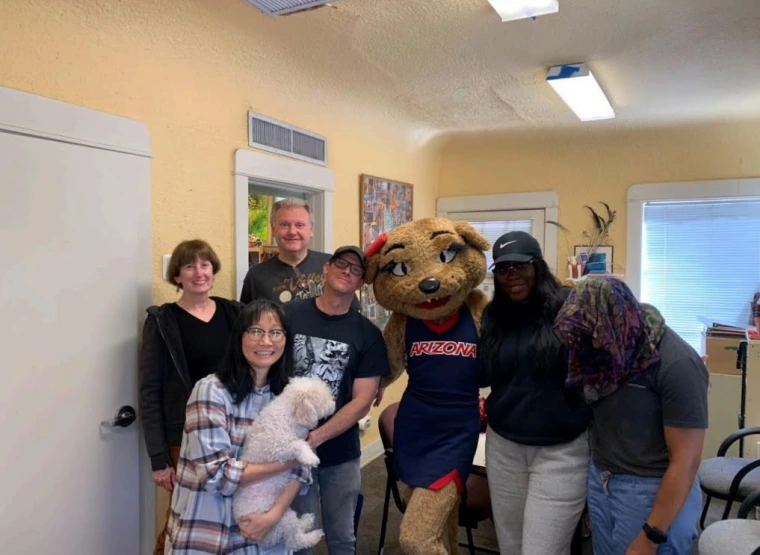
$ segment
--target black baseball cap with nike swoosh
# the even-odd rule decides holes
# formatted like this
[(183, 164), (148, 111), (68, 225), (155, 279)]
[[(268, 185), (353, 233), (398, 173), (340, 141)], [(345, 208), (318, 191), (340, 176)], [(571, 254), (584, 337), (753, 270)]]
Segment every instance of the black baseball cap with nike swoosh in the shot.
[(540, 245), (536, 239), (528, 233), (521, 231), (513, 231), (504, 234), (495, 241), (492, 250), (494, 261), (492, 267), (499, 263), (510, 262), (515, 262), (520, 263), (529, 262), (536, 258), (543, 258)]

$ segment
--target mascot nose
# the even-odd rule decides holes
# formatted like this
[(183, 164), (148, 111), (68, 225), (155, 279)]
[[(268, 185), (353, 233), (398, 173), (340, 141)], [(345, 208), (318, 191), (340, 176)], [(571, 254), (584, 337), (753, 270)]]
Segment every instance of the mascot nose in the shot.
[(419, 285), (419, 289), (423, 292), (427, 294), (435, 293), (440, 288), (440, 283), (437, 279), (430, 277), (432, 278), (427, 278), (420, 281)]

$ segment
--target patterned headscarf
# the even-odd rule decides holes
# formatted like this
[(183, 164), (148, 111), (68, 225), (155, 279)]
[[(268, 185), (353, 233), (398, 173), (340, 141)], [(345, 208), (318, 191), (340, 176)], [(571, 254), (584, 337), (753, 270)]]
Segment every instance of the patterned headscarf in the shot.
[(569, 347), (569, 368), (566, 386), (580, 389), (587, 403), (593, 402), (615, 391), (618, 387), (660, 360), (657, 346), (665, 331), (664, 319), (657, 309), (648, 305), (640, 304), (626, 284), (618, 279), (606, 277), (588, 277), (574, 287), (555, 321), (554, 334)]

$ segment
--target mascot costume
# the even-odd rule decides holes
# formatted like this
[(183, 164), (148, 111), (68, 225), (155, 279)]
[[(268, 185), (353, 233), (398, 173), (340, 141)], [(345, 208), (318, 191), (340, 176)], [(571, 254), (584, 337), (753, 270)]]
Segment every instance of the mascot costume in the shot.
[(377, 302), (392, 313), (384, 331), (392, 373), (381, 381), (381, 387), (387, 387), (407, 369), (408, 384), (400, 403), (394, 427), (393, 447), (395, 470), (400, 481), (407, 486), (407, 507), (401, 524), (400, 543), (405, 555), (446, 555), (445, 536), (449, 537), (450, 553), (458, 553), (458, 502), (471, 469), (480, 429), (477, 347), (482, 312), (488, 301), (484, 293), (476, 288), (485, 278), (488, 241), (468, 223), (440, 218), (428, 218), (404, 224), (382, 235), (367, 248), (368, 266), (365, 282), (372, 285)]

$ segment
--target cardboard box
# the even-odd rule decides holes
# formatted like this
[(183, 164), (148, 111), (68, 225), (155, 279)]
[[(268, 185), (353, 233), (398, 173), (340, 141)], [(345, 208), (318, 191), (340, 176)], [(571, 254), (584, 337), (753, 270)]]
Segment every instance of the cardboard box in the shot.
[(703, 337), (704, 353), (709, 357), (706, 364), (710, 373), (728, 375), (741, 375), (741, 370), (736, 367), (739, 345), (742, 339), (738, 337), (730, 338), (709, 336), (711, 337)]

